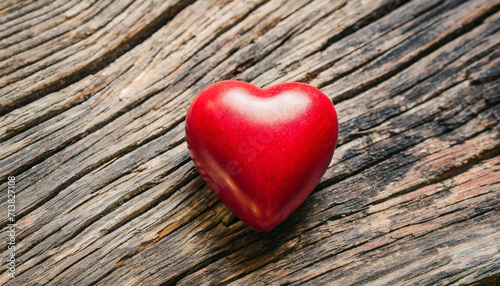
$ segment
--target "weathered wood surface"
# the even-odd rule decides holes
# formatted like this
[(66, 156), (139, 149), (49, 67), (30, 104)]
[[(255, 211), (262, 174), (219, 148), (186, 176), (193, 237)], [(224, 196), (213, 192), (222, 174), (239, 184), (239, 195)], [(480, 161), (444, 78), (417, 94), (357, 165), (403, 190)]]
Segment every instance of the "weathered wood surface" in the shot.
[[(16, 176), (17, 252), (16, 279), (7, 277), (7, 239), (1, 239), (1, 285), (187, 285), (210, 284), (403, 285), (500, 284), (500, 0), (399, 0), (193, 1), (144, 1), (122, 0), (84, 1), (40, 1), (7, 1), (0, 3), (0, 175), (2, 191), (7, 189), (7, 176)], [(208, 189), (190, 160), (184, 139), (184, 116), (192, 98), (208, 84), (225, 79), (245, 80), (262, 87), (288, 81), (308, 82), (322, 89), (335, 103), (341, 124), (339, 145), (329, 168), (310, 198), (284, 223), (269, 233), (254, 232), (237, 219)], [(7, 237), (7, 215), (1, 216), (2, 238)], [(2, 192), (1, 210), (7, 210), (6, 191)]]

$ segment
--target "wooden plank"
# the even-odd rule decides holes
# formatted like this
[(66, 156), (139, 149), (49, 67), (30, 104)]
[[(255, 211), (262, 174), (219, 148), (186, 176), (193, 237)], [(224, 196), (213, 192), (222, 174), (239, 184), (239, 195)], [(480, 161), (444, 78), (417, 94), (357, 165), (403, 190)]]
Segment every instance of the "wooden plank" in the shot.
[(0, 88), (0, 112), (4, 113), (68, 85), (100, 69), (114, 60), (155, 31), (166, 22), (179, 10), (188, 5), (187, 1), (168, 1), (164, 2), (146, 1), (135, 2), (124, 0), (122, 1), (100, 1), (93, 5), (92, 1), (86, 1), (80, 2), (71, 9), (54, 17), (45, 25), (36, 25), (31, 29), (25, 29), (12, 36), (12, 42), (8, 38), (4, 40), (8, 46), (2, 53)]
[[(382, 285), (445, 284), (493, 281), (500, 270), (500, 153), (500, 82), (499, 78), (500, 0), (424, 0), (402, 1), (391, 0), (197, 1), (106, 1), (44, 2), (2, 8), (0, 15), (0, 104), (3, 114), (0, 118), (0, 186), (5, 189), (7, 176), (17, 176), (17, 277), (0, 276), (0, 283), (8, 285), (87, 285), (310, 284), (371, 284)], [(237, 219), (208, 189), (191, 162), (184, 140), (184, 115), (193, 97), (208, 84), (225, 79), (241, 79), (263, 87), (286, 81), (303, 81), (319, 87), (335, 102), (341, 126), (339, 144), (329, 168), (311, 197), (284, 223), (269, 233), (254, 232)], [(7, 241), (0, 240), (2, 261), (8, 259)], [(7, 236), (7, 218), (1, 217), (1, 235)], [(7, 200), (0, 201), (0, 208), (7, 209)]]

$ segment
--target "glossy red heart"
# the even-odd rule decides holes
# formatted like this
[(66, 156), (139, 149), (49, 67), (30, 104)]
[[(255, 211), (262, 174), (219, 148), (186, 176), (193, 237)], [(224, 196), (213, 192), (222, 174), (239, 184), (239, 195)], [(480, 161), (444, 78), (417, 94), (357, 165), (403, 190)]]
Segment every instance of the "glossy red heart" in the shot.
[(186, 124), (186, 138), (190, 154), (196, 167), (209, 186), (234, 214), (251, 227), (259, 231), (270, 230), (282, 222), (303, 203), (315, 187), (326, 170), (332, 158), (338, 137), (338, 124), (336, 112), (330, 99), (315, 87), (301, 83), (285, 83), (265, 89), (261, 89), (251, 84), (238, 81), (222, 81), (209, 86), (200, 92), (194, 99), (187, 113)]

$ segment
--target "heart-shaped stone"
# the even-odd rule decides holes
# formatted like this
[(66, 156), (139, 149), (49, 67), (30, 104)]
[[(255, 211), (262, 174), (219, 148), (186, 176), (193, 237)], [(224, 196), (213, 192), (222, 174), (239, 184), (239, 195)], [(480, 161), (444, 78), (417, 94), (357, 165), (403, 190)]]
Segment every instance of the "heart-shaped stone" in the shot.
[(338, 124), (336, 112), (330, 99), (315, 87), (301, 83), (286, 83), (263, 89), (248, 83), (237, 81), (222, 81), (209, 86), (200, 92), (194, 99), (187, 113), (186, 122), (186, 138), (190, 154), (196, 167), (208, 185), (233, 213), (251, 227), (259, 231), (270, 230), (282, 222), (305, 201), (319, 181), (326, 170), (332, 158), (338, 137)]

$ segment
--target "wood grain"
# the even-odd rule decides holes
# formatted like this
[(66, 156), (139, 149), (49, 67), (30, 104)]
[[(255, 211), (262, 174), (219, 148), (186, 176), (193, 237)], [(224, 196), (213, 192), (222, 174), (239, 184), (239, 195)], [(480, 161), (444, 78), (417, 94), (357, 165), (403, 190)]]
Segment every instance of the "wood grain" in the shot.
[[(0, 186), (7, 190), (7, 176), (16, 176), (17, 261), (16, 278), (0, 275), (1, 285), (352, 285), (435, 285), (492, 284), (500, 282), (500, 0), (358, 0), (138, 1), (128, 0), (70, 1), (25, 1), (0, 4)], [(192, 98), (207, 85), (225, 79), (240, 79), (262, 87), (288, 81), (306, 82), (320, 88), (335, 104), (340, 120), (340, 141), (331, 164), (313, 194), (286, 222), (265, 234), (253, 231), (235, 217), (206, 186), (190, 159), (184, 138), (184, 117)], [(7, 240), (1, 239), (1, 261), (8, 260)], [(0, 234), (7, 238), (7, 217), (2, 215)], [(3, 194), (0, 209), (7, 209), (7, 196)], [(2, 263), (0, 269), (6, 273), (8, 264)]]

